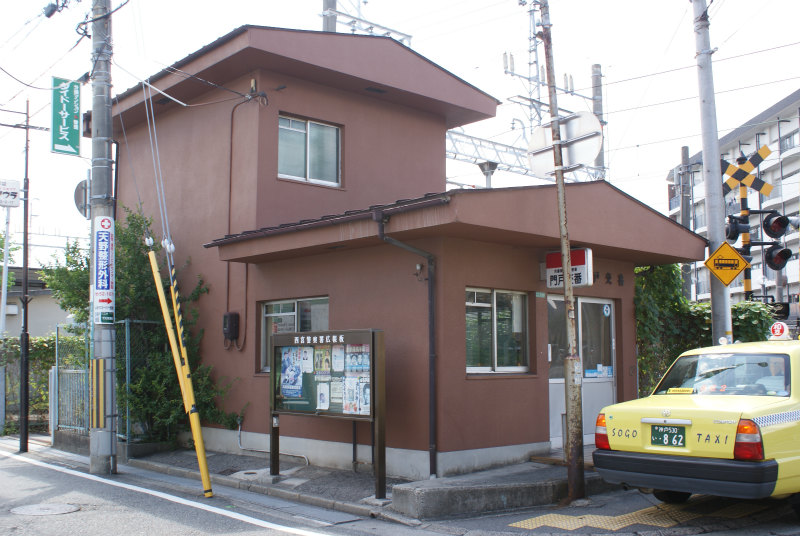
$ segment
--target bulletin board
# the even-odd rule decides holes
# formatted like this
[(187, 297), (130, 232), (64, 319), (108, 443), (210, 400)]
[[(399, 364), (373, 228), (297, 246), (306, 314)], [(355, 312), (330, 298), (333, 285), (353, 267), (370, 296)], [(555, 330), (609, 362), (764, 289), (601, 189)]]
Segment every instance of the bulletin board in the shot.
[(355, 330), (274, 334), (272, 338), (271, 378), (270, 383), (271, 416), (270, 437), (270, 474), (278, 477), (280, 460), (280, 416), (286, 414), (306, 415), (353, 420), (371, 421), (373, 430), (373, 459), (376, 487), (375, 498), (386, 498), (385, 410), (386, 406), (385, 385), (385, 356), (383, 331), (378, 330)]
[(292, 413), (339, 417), (355, 420), (372, 420), (374, 416), (374, 397), (376, 360), (382, 357), (382, 349), (376, 348), (375, 330), (338, 331), (291, 333), (272, 335), (273, 350), (272, 377), (272, 408), (275, 413)]

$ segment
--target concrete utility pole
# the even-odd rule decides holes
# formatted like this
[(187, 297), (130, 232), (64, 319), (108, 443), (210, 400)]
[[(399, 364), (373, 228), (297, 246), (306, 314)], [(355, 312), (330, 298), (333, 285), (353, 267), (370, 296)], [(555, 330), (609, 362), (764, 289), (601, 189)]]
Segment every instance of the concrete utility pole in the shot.
[(567, 428), (564, 432), (564, 449), (566, 456), (568, 475), (568, 499), (571, 501), (585, 496), (582, 409), (582, 363), (578, 354), (575, 309), (571, 271), (570, 245), (568, 233), (564, 175), (561, 144), (560, 121), (557, 111), (558, 110), (549, 13), (549, 5), (547, 0), (541, 0), (542, 24), (542, 39), (545, 51), (546, 76), (548, 87), (554, 161), (557, 190), (562, 262), (568, 348), (568, 354), (564, 360), (564, 373)]
[(110, 7), (110, 0), (93, 0), (92, 15), (92, 69), (91, 73), (93, 97), (92, 112), (92, 171), (90, 213), (92, 225), (91, 268), (90, 291), (92, 295), (92, 324), (93, 329), (92, 378), (93, 408), (92, 426), (90, 432), (90, 474), (116, 473), (115, 333), (114, 316), (114, 235), (111, 144), (112, 140), (111, 105), (111, 81), (110, 70), (112, 53)]
[(336, 32), (337, 18), (335, 13), (331, 14), (327, 14), (331, 10), (335, 11), (337, 8), (337, 0), (323, 0), (323, 31), (328, 32)]
[[(725, 240), (725, 210), (722, 189), (722, 180), (711, 56), (714, 51), (710, 47), (709, 24), (708, 14), (705, 0), (691, 0), (693, 5), (697, 69), (700, 103), (703, 158), (703, 171), (709, 244), (709, 252), (713, 253)], [(733, 343), (730, 295), (728, 288), (709, 272), (711, 296), (712, 320), (712, 344), (720, 344), (720, 339), (726, 339), (729, 343)]]

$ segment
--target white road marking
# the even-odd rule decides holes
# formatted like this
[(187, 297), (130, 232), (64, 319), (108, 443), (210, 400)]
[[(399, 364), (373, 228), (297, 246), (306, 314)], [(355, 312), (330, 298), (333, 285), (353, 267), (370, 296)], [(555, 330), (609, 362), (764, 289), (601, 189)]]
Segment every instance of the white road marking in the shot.
[(14, 453), (10, 453), (0, 450), (0, 455), (33, 465), (53, 470), (74, 476), (157, 497), (165, 500), (223, 516), (257, 526), (300, 536), (324, 536), (325, 533), (280, 525), (216, 507), (207, 505), (165, 493), (129, 484), (114, 481), (101, 477), (27, 458)]

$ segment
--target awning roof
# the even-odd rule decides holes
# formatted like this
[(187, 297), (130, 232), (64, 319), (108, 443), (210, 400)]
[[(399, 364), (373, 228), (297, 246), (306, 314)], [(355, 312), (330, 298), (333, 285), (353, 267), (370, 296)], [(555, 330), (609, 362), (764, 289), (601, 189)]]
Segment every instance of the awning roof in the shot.
[[(558, 210), (555, 185), (490, 190), (455, 190), (334, 215), (239, 233), (214, 240), (204, 247), (219, 247), (220, 260), (253, 263), (319, 254), (333, 250), (372, 246), (381, 243), (376, 218), (387, 219), (385, 233), (403, 241), (432, 237), (452, 237), (518, 246), (559, 250)], [(638, 266), (702, 260), (705, 255), (706, 239), (694, 233), (636, 200), (604, 181), (566, 185), (569, 234), (572, 247), (592, 247), (596, 256), (633, 262)]]

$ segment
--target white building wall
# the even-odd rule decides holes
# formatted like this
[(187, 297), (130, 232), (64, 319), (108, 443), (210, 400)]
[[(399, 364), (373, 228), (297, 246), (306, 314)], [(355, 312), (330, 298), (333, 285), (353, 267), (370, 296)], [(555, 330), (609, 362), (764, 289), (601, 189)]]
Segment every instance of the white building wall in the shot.
[[(772, 152), (754, 172), (765, 182), (773, 186), (773, 191), (768, 197), (748, 188), (748, 209), (776, 210), (786, 216), (798, 216), (800, 207), (800, 90), (788, 97), (720, 139), (721, 157), (734, 164), (741, 151), (749, 158), (761, 145), (767, 145)], [(779, 241), (794, 252), (793, 258), (782, 271), (787, 283), (778, 288), (774, 271), (763, 268), (761, 247), (752, 247), (752, 289), (756, 295), (766, 294), (780, 301), (790, 301), (792, 308), (791, 324), (798, 319), (798, 295), (800, 291), (800, 263), (797, 258), (800, 247), (800, 234), (794, 228)], [(705, 213), (705, 190), (698, 164), (702, 158), (702, 154), (698, 153), (689, 159), (694, 169), (692, 186), (685, 192), (690, 198), (692, 230), (707, 237), (707, 224)], [(693, 298), (703, 302), (709, 300), (709, 274), (703, 263), (697, 263), (694, 268)], [(750, 215), (751, 241), (773, 241), (761, 232), (759, 215)], [(725, 198), (728, 214), (738, 214), (740, 210), (739, 188), (735, 188)], [(745, 297), (741, 275), (730, 286), (732, 302), (742, 301)], [(680, 203), (678, 199), (671, 199), (669, 216), (681, 222)], [(680, 195), (679, 181), (674, 192)], [(738, 248), (741, 244), (741, 238), (733, 245)]]

